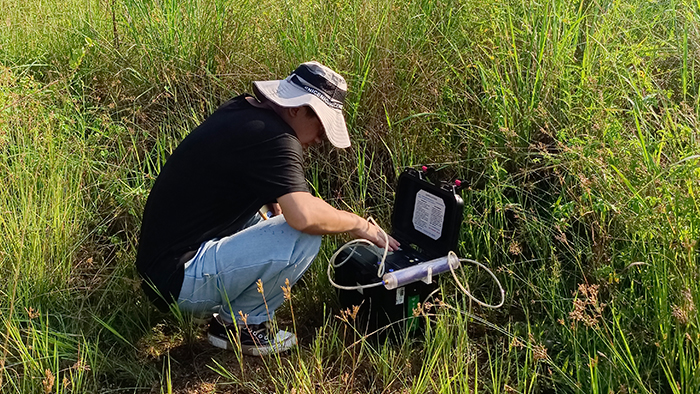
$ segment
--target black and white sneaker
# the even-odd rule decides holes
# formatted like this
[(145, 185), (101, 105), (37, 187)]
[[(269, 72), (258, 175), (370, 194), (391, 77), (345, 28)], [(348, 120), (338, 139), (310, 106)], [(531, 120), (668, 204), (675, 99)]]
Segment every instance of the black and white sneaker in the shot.
[(225, 323), (218, 314), (214, 314), (210, 322), (208, 333), (208, 341), (214, 346), (222, 349), (231, 350), (236, 350), (240, 344), (241, 353), (254, 356), (275, 354), (283, 352), (292, 348), (297, 342), (296, 336), (292, 333), (280, 329), (276, 334), (272, 334), (272, 328), (269, 323), (242, 325), (237, 327), (234, 323)]

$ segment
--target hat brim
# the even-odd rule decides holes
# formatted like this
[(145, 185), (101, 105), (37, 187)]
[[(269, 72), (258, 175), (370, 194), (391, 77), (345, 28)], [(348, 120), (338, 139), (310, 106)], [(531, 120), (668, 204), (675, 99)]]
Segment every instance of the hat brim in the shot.
[(312, 108), (320, 120), (324, 128), (327, 137), (334, 146), (340, 148), (346, 148), (350, 146), (350, 140), (342, 110), (332, 108), (327, 105), (320, 99), (297, 86), (286, 80), (275, 80), (271, 81), (254, 81), (253, 83), (258, 91), (268, 99), (278, 105), (284, 107), (295, 107), (307, 105)]

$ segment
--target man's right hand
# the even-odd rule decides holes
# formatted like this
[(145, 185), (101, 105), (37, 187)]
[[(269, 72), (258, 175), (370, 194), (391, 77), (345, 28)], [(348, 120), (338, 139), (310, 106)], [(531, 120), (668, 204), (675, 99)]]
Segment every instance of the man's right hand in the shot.
[[(381, 248), (386, 248), (390, 251), (393, 251), (399, 248), (400, 244), (392, 237), (387, 233), (385, 237), (385, 232), (377, 226), (366, 220), (358, 216), (364, 223), (360, 229), (348, 232), (355, 238), (360, 238), (368, 240)], [(388, 239), (388, 246), (387, 242)]]

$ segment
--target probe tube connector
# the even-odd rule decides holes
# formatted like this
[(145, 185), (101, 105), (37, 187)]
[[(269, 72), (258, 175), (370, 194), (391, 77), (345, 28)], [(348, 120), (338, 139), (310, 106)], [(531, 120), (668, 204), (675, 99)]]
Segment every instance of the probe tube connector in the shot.
[(417, 281), (423, 281), (431, 284), (433, 275), (437, 275), (460, 267), (459, 259), (454, 256), (449, 255), (444, 257), (439, 258), (418, 264), (414, 266), (391, 272), (384, 274), (382, 278), (385, 288), (391, 290), (398, 288)]

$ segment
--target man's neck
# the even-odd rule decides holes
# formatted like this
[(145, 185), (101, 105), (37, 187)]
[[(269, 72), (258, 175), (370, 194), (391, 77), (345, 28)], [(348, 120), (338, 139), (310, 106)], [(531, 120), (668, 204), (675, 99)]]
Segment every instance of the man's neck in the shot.
[(262, 103), (260, 102), (255, 98), (251, 96), (248, 96), (244, 98), (253, 106), (258, 108), (271, 109), (272, 109), (269, 105), (265, 105), (269, 103), (268, 102)]
[(285, 112), (285, 108), (275, 104), (272, 101), (266, 100), (263, 102), (258, 101), (257, 99), (251, 96), (246, 97), (246, 99), (251, 105), (257, 108), (265, 109), (270, 110), (274, 112), (289, 124), (288, 119), (289, 114)]

